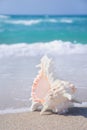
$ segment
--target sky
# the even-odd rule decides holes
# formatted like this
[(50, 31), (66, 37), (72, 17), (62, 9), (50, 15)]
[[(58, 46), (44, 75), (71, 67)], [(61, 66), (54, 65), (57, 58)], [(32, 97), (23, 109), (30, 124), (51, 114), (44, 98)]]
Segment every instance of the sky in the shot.
[(59, 14), (57, 15), (61, 14), (59, 15), (68, 14), (87, 14), (87, 0), (0, 0), (0, 14), (53, 14), (51, 15), (56, 14), (56, 15)]

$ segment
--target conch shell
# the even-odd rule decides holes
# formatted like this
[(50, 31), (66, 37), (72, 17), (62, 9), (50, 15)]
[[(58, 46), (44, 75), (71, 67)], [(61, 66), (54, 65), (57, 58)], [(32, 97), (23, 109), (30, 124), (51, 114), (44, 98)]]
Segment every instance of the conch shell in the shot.
[(32, 105), (31, 107), (32, 111), (38, 110), (38, 108), (42, 109), (40, 114), (43, 114), (44, 111), (49, 110), (50, 110), (56, 113), (63, 113), (67, 111), (69, 107), (72, 107), (73, 103), (74, 102), (78, 102), (78, 103), (80, 102), (76, 100), (74, 96), (74, 94), (76, 91), (76, 89), (74, 85), (66, 81), (60, 80), (54, 80), (53, 75), (53, 74), (49, 72), (49, 69), (51, 65), (51, 58), (50, 60), (47, 56), (43, 56), (41, 60), (41, 64), (40, 64), (36, 67), (40, 67), (40, 70), (33, 83), (32, 88), (31, 97), (32, 101)]

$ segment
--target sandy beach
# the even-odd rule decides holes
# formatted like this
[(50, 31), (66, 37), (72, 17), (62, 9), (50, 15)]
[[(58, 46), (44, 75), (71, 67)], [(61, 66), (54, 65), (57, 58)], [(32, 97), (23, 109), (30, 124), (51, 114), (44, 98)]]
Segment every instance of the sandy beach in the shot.
[(74, 108), (70, 109), (68, 113), (64, 115), (59, 115), (48, 112), (45, 112), (44, 115), (41, 116), (39, 112), (30, 112), (11, 114), (0, 115), (0, 130), (87, 130), (87, 108)]

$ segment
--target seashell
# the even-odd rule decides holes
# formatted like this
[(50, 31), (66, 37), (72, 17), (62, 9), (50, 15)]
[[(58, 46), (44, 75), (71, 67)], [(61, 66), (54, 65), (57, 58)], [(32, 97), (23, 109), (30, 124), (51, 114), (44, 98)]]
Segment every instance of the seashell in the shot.
[(63, 85), (65, 84), (56, 84), (58, 85), (54, 87), (52, 88), (51, 88), (49, 92), (45, 98), (45, 101), (43, 105), (43, 110), (42, 108), (41, 114), (45, 111), (49, 109), (53, 111), (53, 112), (62, 113), (68, 110), (68, 108), (71, 106), (73, 97), (72, 93), (73, 95), (73, 91), (72, 89), (70, 94), (69, 92), (68, 94), (66, 86)]
[(46, 56), (44, 56), (41, 60), (41, 64), (40, 64), (35, 67), (40, 67), (40, 69), (38, 73), (38, 74), (34, 80), (32, 87), (31, 95), (32, 103), (31, 109), (33, 110), (37, 110), (39, 106), (43, 104), (45, 101), (45, 97), (50, 89), (51, 87), (51, 82), (50, 81), (52, 80), (51, 76), (52, 78), (52, 74), (53, 73), (49, 74), (49, 70), (48, 72), (50, 65), (51, 59), (50, 59)]
[(39, 114), (43, 114), (43, 112), (50, 109), (52, 112), (59, 113), (59, 114), (62, 113), (66, 112), (68, 109), (68, 108), (73, 106), (73, 102), (81, 103), (79, 101), (75, 99), (74, 95), (76, 91), (76, 89), (74, 85), (73, 84), (66, 81), (60, 80), (54, 80), (53, 75), (53, 73), (48, 71), (50, 70), (49, 69), (51, 65), (51, 58), (50, 60), (47, 56), (43, 56), (41, 60), (41, 63), (36, 67), (40, 67), (40, 69), (37, 76), (36, 77), (33, 83), (32, 88), (31, 96), (32, 102), (31, 110), (34, 111), (39, 109), (39, 108), (41, 109), (41, 113)]

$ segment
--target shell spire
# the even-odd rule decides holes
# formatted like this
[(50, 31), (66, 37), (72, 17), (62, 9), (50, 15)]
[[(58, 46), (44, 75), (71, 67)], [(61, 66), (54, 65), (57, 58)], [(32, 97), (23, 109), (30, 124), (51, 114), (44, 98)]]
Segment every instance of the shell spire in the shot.
[(40, 67), (40, 72), (38, 73), (43, 73), (43, 74), (48, 76), (49, 72), (50, 62), (51, 64), (51, 59), (49, 59), (46, 55), (41, 58), (41, 62), (38, 66), (37, 64), (36, 67)]

